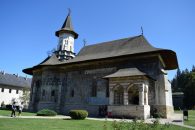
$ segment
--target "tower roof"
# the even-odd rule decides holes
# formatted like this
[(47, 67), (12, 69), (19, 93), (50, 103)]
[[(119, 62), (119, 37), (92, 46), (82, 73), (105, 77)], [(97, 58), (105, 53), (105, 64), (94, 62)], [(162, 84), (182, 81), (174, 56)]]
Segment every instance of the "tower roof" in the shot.
[(69, 33), (75, 36), (74, 37), (76, 40), (78, 38), (78, 34), (74, 31), (71, 19), (70, 12), (69, 12), (65, 20), (65, 21), (62, 26), (60, 30), (56, 31), (55, 34), (58, 38), (59, 36), (59, 34), (62, 33)]

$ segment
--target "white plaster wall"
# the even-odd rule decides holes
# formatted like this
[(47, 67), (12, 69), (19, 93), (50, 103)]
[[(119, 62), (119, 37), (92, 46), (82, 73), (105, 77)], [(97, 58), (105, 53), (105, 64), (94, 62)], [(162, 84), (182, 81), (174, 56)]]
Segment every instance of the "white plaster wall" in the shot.
[(166, 105), (165, 92), (165, 85), (164, 74), (159, 74), (158, 78), (155, 85), (156, 85), (155, 88), (156, 88), (155, 93), (156, 91), (156, 105)]
[(156, 95), (156, 105), (160, 105), (173, 106), (172, 99), (172, 90), (170, 82), (168, 80), (167, 75), (163, 74), (160, 74), (158, 80), (158, 82), (156, 84), (156, 91), (155, 89)]
[[(65, 50), (74, 52), (74, 36), (72, 34), (64, 33), (65, 34), (61, 34), (59, 37), (59, 42), (57, 47), (58, 51), (60, 48), (60, 44), (62, 46), (62, 50)], [(68, 44), (65, 43), (68, 42)], [(72, 47), (72, 51), (71, 49)]]
[(165, 93), (166, 105), (171, 106), (173, 106), (172, 99), (172, 91), (171, 84), (168, 79), (166, 74), (164, 78), (165, 78)]
[(9, 89), (8, 88), (4, 88), (4, 92), (1, 92), (2, 88), (0, 88), (0, 106), (1, 104), (4, 100), (4, 104), (11, 104), (12, 99), (16, 99), (16, 101), (19, 101), (19, 97), (22, 96), (23, 92), (22, 90), (19, 90), (18, 94), (16, 94), (16, 89), (12, 89), (11, 93), (9, 93)]

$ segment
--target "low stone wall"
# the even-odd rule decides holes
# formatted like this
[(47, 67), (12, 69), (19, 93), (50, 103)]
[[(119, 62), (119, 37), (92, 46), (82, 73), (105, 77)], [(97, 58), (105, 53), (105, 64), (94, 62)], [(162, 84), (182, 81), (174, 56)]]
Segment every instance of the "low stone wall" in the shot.
[(145, 119), (150, 117), (150, 106), (148, 105), (141, 106), (137, 105), (109, 105), (108, 108), (108, 112), (112, 113), (111, 114), (111, 116), (115, 117), (119, 117), (134, 118), (136, 117), (141, 119)]

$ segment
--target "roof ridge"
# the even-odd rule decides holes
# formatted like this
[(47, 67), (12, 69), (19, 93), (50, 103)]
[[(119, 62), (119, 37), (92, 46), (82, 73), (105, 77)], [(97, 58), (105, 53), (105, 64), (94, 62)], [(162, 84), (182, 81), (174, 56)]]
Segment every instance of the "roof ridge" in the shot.
[(91, 46), (100, 45), (112, 42), (114, 42), (127, 39), (133, 39), (141, 36), (143, 35), (139, 35), (135, 36), (123, 38), (112, 40), (111, 40), (104, 42), (100, 42), (88, 45), (84, 47), (83, 48)]

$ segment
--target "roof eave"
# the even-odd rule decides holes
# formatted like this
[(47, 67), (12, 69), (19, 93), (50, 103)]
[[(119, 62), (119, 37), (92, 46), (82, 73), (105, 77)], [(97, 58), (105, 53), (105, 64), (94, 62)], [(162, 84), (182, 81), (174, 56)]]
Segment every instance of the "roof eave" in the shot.
[[(139, 53), (135, 54), (123, 55), (121, 56), (131, 56), (147, 54), (152, 53), (159, 53), (162, 57), (163, 60), (165, 64), (165, 68), (163, 69), (167, 70), (171, 70), (176, 69), (178, 68), (178, 64), (177, 57), (175, 52), (171, 50), (161, 49), (163, 50), (159, 50), (150, 52)], [(71, 62), (67, 63), (57, 64), (55, 65), (73, 64), (86, 62), (99, 60), (103, 60), (113, 58), (122, 57), (120, 56), (116, 56), (114, 57), (110, 57), (95, 59), (90, 59), (82, 61)], [(51, 65), (39, 65), (35, 66), (31, 68), (24, 69), (23, 72), (30, 75), (33, 75), (33, 71), (32, 73), (33, 70), (38, 68), (42, 66), (53, 66)]]
[(62, 33), (69, 33), (75, 36), (74, 37), (76, 40), (78, 37), (78, 35), (75, 31), (66, 29), (67, 30), (62, 29), (57, 31), (56, 30), (55, 34), (58, 38), (61, 32)]

